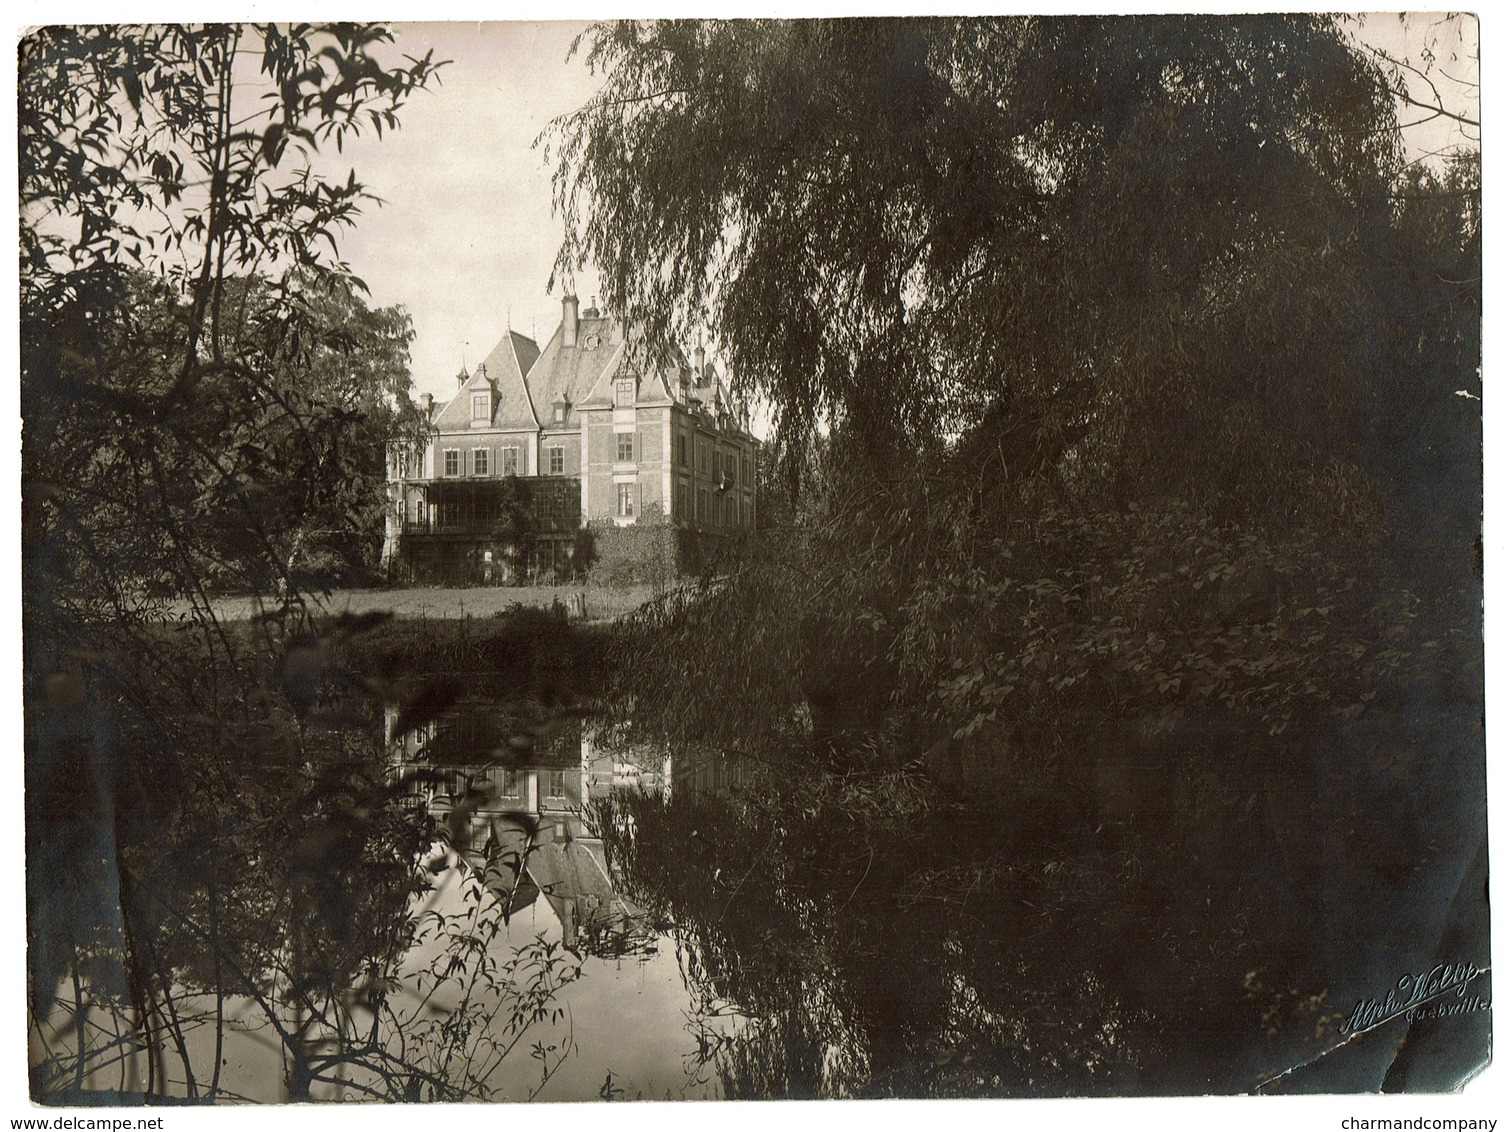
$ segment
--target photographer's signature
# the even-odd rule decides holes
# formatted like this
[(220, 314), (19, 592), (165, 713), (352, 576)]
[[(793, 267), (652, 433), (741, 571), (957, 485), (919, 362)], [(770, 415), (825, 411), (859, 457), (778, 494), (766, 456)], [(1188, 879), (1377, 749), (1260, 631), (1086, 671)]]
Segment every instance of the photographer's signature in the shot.
[(1467, 995), (1468, 987), (1484, 971), (1469, 963), (1439, 964), (1425, 973), (1405, 974), (1384, 997), (1361, 1000), (1339, 1028), (1340, 1034), (1357, 1034), (1375, 1027), (1402, 1014), (1411, 1022), (1417, 1019), (1438, 1018), (1490, 1009), (1490, 998), (1477, 994)]

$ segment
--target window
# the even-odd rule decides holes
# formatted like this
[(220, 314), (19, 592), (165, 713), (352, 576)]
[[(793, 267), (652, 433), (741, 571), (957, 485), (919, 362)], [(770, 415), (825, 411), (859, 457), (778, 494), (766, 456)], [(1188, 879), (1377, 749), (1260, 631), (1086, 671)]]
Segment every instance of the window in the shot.
[(503, 474), (507, 476), (514, 476), (518, 475), (519, 451), (515, 448), (505, 448), (502, 453), (503, 469)]
[(748, 455), (744, 454), (741, 458), (742, 471), (741, 482), (746, 486), (751, 486), (752, 482), (750, 478)]
[(560, 475), (564, 473), (564, 448), (556, 446), (547, 449), (549, 475)]
[(708, 463), (709, 455), (707, 445), (703, 442), (698, 442), (698, 469), (702, 474), (706, 474), (708, 470)]
[(472, 421), (486, 421), (490, 419), (490, 395), (485, 392), (472, 394)]
[(519, 796), (517, 772), (515, 768), (503, 768), (502, 775), (501, 794), (505, 797), (514, 798)]
[(617, 501), (617, 515), (621, 517), (632, 517), (634, 513), (634, 497), (636, 485), (631, 483), (620, 483), (616, 485)]
[(549, 773), (548, 792), (547, 796), (551, 798), (565, 798), (565, 772), (561, 770), (551, 770)]
[(635, 382), (632, 376), (627, 375), (618, 377), (615, 383), (615, 404), (620, 407), (632, 407), (635, 402)]
[(479, 476), (489, 475), (489, 458), (490, 450), (482, 448), (473, 450), (472, 463), (473, 474)]
[(453, 500), (440, 504), (440, 520), (442, 525), (449, 526), (458, 525), (461, 520), (461, 504)]
[(706, 522), (707, 502), (707, 490), (704, 488), (698, 490), (697, 499), (696, 518), (698, 523)]
[(678, 462), (681, 467), (690, 467), (690, 462), (688, 452), (688, 436), (683, 433), (678, 436)]
[(444, 453), (444, 476), (457, 476), (461, 475), (460, 451), (448, 448)]
[(633, 462), (634, 456), (633, 433), (618, 433), (617, 438), (617, 454), (616, 458), (618, 462)]
[(684, 518), (690, 518), (689, 487), (684, 483), (677, 484), (676, 514)]

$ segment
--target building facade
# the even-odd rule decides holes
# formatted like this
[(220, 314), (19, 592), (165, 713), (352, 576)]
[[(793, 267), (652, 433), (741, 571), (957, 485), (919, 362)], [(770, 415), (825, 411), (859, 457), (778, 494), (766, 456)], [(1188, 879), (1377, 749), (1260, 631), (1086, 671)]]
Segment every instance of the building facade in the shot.
[(576, 569), (580, 530), (588, 524), (668, 524), (699, 538), (723, 538), (755, 528), (757, 442), (750, 432), (747, 407), (733, 402), (726, 382), (698, 347), (689, 362), (679, 351), (667, 367), (651, 368), (636, 364), (622, 323), (566, 295), (560, 324), (542, 350), (533, 340), (510, 330), (473, 372), (457, 374), (455, 394), (443, 405), (421, 398), (429, 433), (419, 448), (390, 452), (388, 526), (383, 561), (391, 575), (418, 580), (507, 581), (520, 570), (537, 579), (569, 575)]

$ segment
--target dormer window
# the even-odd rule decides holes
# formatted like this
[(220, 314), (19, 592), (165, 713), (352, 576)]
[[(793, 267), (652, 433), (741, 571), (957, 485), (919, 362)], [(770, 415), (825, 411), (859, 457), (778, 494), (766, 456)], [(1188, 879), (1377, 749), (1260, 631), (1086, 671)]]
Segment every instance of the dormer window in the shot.
[(555, 424), (564, 423), (569, 406), (569, 404), (562, 395), (557, 395), (553, 403), (553, 420)]
[(635, 402), (635, 379), (630, 375), (624, 375), (617, 379), (615, 385), (615, 404), (619, 407), (632, 407)]
[(490, 396), (487, 392), (473, 393), (471, 401), (472, 407), (471, 417), (473, 421), (487, 421), (490, 417)]

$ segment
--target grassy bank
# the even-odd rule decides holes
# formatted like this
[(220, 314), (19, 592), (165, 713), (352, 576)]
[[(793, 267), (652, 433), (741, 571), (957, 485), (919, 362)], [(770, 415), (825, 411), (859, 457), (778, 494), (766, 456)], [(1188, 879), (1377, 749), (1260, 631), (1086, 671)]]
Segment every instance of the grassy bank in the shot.
[[(308, 599), (327, 615), (389, 613), (399, 619), (453, 619), (494, 617), (516, 606), (548, 609), (556, 602), (567, 604), (578, 595), (584, 595), (587, 621), (612, 620), (636, 609), (655, 594), (649, 585), (610, 587), (589, 584), (517, 587), (431, 587), (339, 590), (328, 596)], [(225, 597), (214, 600), (216, 616), (225, 621), (239, 621), (259, 617), (268, 606), (255, 597)], [(188, 613), (186, 603), (177, 612)]]
[(615, 628), (610, 620), (572, 621), (549, 608), (523, 607), (484, 617), (468, 615), (456, 618), (396, 617), (363, 630), (338, 644), (349, 669), (382, 679), (409, 674), (443, 672), (456, 674), (509, 675), (522, 686), (541, 684), (574, 694), (583, 686), (594, 686), (607, 676), (606, 660)]

